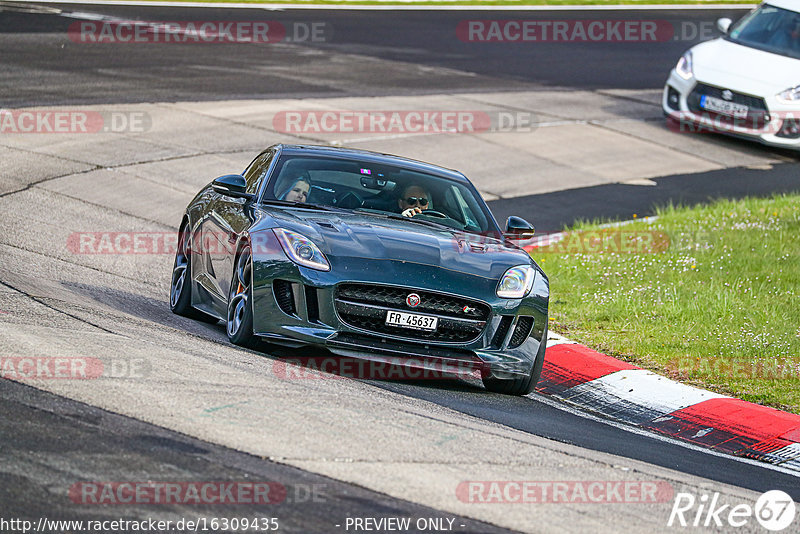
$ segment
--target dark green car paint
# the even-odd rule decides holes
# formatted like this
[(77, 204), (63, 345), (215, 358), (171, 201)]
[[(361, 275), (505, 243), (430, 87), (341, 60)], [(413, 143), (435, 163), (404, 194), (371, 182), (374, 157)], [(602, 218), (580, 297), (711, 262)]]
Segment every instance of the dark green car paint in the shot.
[[(237, 254), (245, 243), (252, 248), (252, 304), (254, 333), (272, 342), (295, 346), (311, 344), (323, 346), (338, 354), (362, 357), (433, 355), (442, 360), (483, 362), (484, 371), (499, 379), (530, 374), (543, 340), (548, 318), (549, 281), (544, 273), (525, 251), (504, 239), (493, 217), (488, 237), (350, 210), (319, 210), (260, 202), (277, 160), (283, 155), (312, 153), (395, 165), (458, 181), (480, 197), (463, 174), (411, 160), (356, 150), (275, 145), (258, 156), (244, 174), (251, 198), (238, 198), (215, 191), (210, 183), (188, 204), (183, 223), (201, 250), (191, 254), (191, 303), (194, 308), (223, 320), (227, 317), (227, 300)], [(343, 324), (334, 305), (336, 286), (346, 282), (402, 287), (410, 293), (415, 290), (459, 296), (488, 304), (492, 311), (480, 336), (467, 343), (413, 340), (402, 334), (376, 334)], [(273, 227), (296, 231), (311, 239), (328, 258), (330, 271), (315, 270), (296, 264), (287, 257), (274, 234)], [(532, 291), (523, 299), (505, 299), (495, 295), (500, 278), (509, 267), (529, 264), (537, 271)], [(503, 316), (531, 316), (534, 322), (530, 335), (518, 348), (506, 348), (514, 323), (499, 346), (495, 337)], [(278, 304), (272, 282), (277, 279), (293, 284), (294, 312), (286, 313)], [(317, 305), (312, 307), (314, 317), (309, 317), (308, 295), (315, 294)]]

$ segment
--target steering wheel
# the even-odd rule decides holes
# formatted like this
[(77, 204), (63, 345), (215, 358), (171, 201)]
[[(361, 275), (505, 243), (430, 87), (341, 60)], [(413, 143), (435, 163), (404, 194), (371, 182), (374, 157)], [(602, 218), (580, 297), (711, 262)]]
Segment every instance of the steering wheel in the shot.
[(339, 207), (347, 209), (354, 209), (362, 207), (363, 203), (363, 199), (357, 193), (353, 192), (346, 192), (345, 194), (335, 200), (334, 204)]
[(431, 209), (427, 209), (429, 210), (424, 210), (419, 214), (417, 214), (417, 216), (422, 215), (430, 216), (436, 218), (447, 218), (447, 219), (451, 218), (451, 217), (439, 211), (438, 211)]

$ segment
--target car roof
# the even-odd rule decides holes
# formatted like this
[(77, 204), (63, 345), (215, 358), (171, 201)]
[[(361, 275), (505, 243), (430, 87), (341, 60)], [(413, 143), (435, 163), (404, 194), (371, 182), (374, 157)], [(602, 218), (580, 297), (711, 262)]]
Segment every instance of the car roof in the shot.
[(464, 174), (458, 171), (432, 164), (399, 156), (359, 149), (313, 145), (295, 145), (281, 144), (275, 146), (281, 148), (281, 153), (295, 155), (300, 154), (346, 158), (356, 158), (366, 162), (381, 163), (401, 166), (408, 169), (446, 177), (456, 181), (470, 183)]
[(796, 0), (768, 0), (765, 4), (795, 12), (800, 14), (800, 3)]

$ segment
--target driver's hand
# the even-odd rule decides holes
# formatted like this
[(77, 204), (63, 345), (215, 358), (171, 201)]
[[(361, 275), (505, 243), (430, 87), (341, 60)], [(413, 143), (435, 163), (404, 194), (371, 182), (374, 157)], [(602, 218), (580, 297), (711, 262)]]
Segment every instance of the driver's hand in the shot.
[(418, 214), (422, 213), (422, 209), (418, 207), (414, 207), (406, 209), (402, 213), (402, 215), (406, 217), (413, 217), (417, 214)]

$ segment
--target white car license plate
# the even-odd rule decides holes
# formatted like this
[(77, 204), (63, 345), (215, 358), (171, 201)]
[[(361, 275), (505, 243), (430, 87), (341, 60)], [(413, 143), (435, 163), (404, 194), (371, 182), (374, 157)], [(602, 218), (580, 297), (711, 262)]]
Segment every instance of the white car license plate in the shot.
[(437, 329), (438, 318), (429, 316), (400, 312), (389, 311), (387, 314), (386, 324), (392, 326), (397, 326), (416, 329), (433, 331)]
[(727, 101), (717, 98), (705, 95), (702, 95), (700, 102), (700, 106), (704, 109), (737, 118), (746, 118), (748, 114), (749, 110), (748, 106)]

